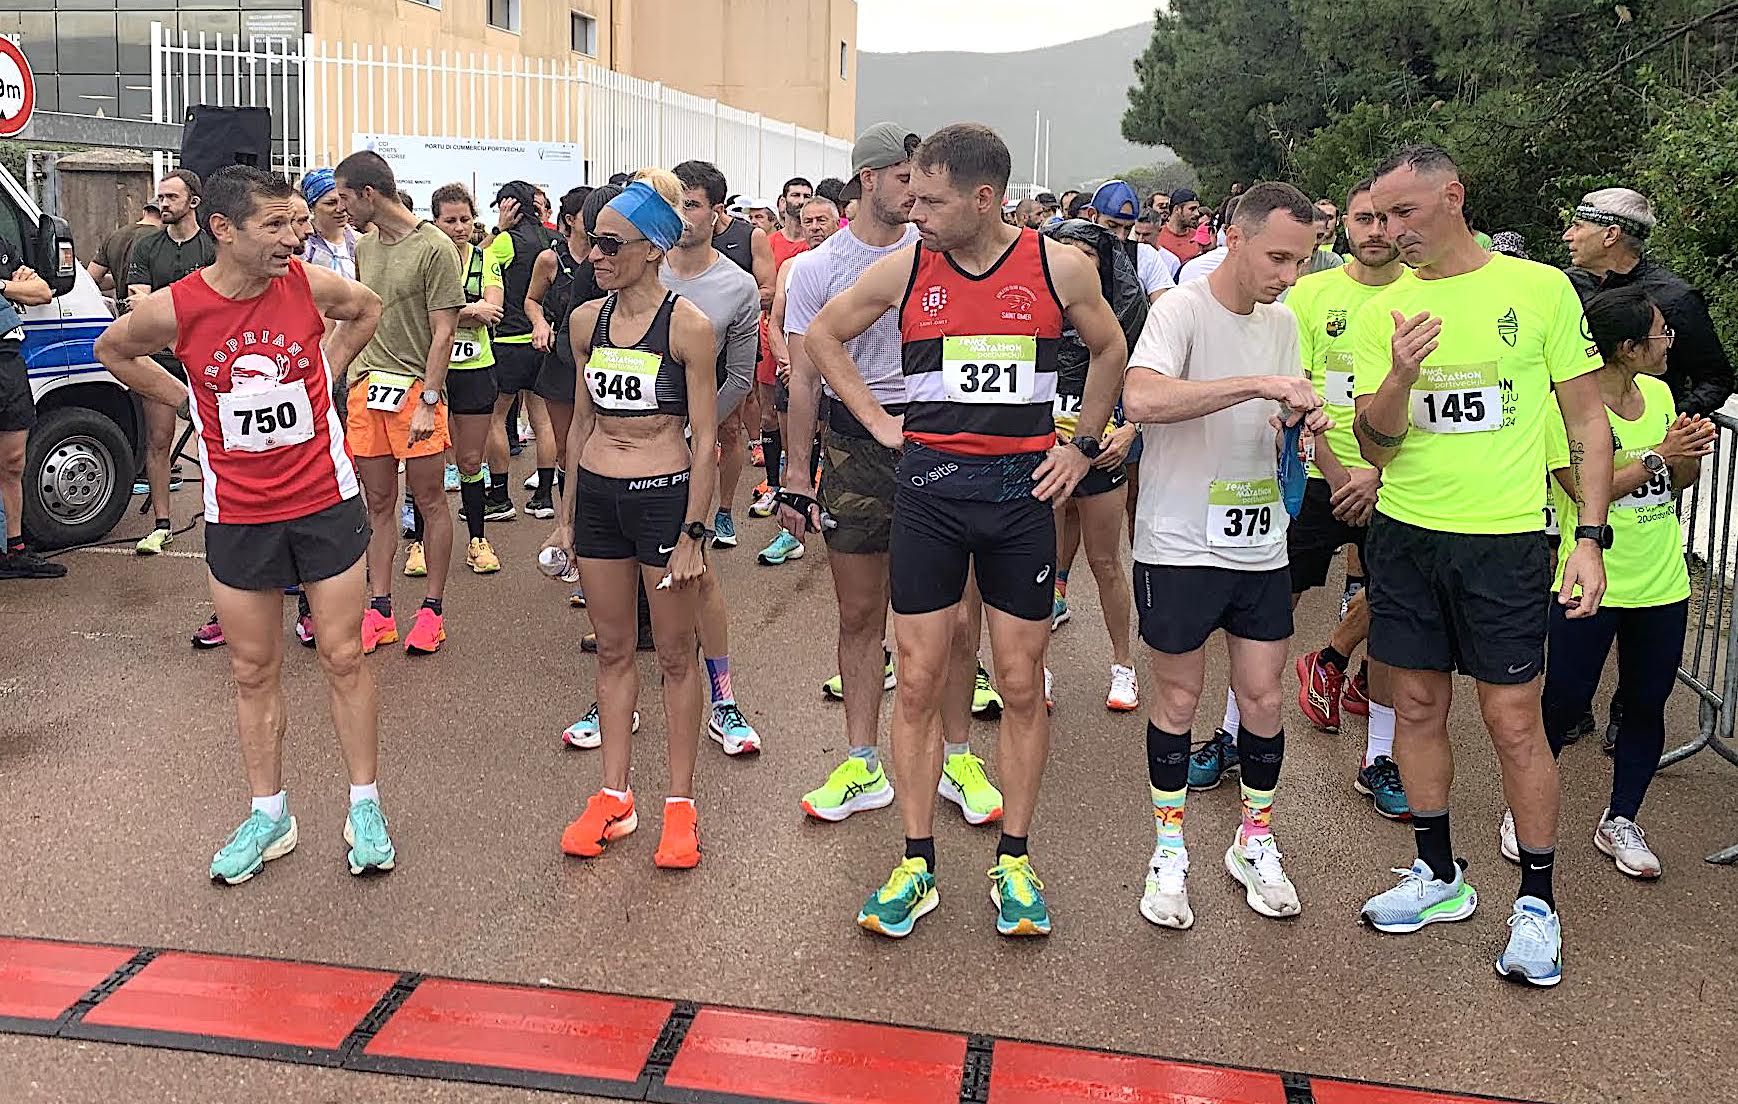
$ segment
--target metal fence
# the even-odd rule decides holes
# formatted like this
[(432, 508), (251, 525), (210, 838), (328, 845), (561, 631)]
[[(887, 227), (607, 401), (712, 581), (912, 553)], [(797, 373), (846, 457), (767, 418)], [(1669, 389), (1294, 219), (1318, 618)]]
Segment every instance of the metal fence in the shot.
[[(1692, 582), (1686, 650), (1680, 665), (1679, 681), (1699, 696), (1698, 733), (1690, 742), (1668, 751), (1660, 760), (1663, 768), (1709, 749), (1738, 766), (1738, 744), (1734, 744), (1734, 724), (1738, 706), (1738, 622), (1732, 615), (1738, 557), (1734, 553), (1734, 501), (1738, 488), (1738, 419), (1718, 411), (1711, 416), (1719, 431), (1713, 451), (1703, 462), (1701, 479), (1681, 495), (1678, 512), (1686, 534), (1686, 555)], [(1738, 843), (1706, 857), (1710, 863), (1738, 864)]]
[[(293, 177), (319, 164), (333, 164), (351, 151), (356, 134), (549, 142), (571, 146), (589, 184), (599, 184), (612, 172), (699, 159), (715, 162), (736, 192), (771, 195), (792, 175), (845, 177), (849, 166), (849, 142), (576, 59), (556, 60), (322, 42), (310, 34), (297, 38), (174, 32), (152, 23), (152, 121), (180, 123), (191, 106), (260, 106), (272, 110), (273, 168)], [(173, 162), (174, 150), (156, 152), (158, 176)]]

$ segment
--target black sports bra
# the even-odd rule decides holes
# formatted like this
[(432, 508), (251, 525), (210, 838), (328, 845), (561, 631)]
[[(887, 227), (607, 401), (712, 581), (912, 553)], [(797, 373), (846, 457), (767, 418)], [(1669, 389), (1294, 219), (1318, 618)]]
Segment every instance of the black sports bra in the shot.
[(686, 366), (672, 357), (670, 349), (671, 316), (679, 296), (668, 292), (643, 337), (631, 346), (619, 346), (609, 338), (610, 322), (619, 296), (612, 292), (602, 302), (592, 336), (592, 350), (583, 374), (591, 400), (600, 413), (624, 417), (664, 414), (686, 417), (688, 411)]

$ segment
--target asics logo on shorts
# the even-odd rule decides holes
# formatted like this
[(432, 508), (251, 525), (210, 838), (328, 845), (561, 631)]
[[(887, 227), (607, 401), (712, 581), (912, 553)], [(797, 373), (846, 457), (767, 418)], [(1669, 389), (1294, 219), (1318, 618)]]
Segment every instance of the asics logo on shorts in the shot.
[(1035, 578), (1035, 584), (1041, 584), (1046, 581), (1050, 574), (1051, 570), (1051, 566), (1047, 564), (1042, 569)]

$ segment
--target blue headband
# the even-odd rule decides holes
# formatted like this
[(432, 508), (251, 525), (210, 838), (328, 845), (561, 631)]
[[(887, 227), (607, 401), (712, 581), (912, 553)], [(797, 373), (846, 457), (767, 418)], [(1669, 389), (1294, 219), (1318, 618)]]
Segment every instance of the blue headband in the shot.
[(311, 171), (304, 176), (300, 184), (300, 189), (305, 200), (311, 205), (315, 204), (326, 195), (336, 188), (334, 171), (329, 168), (319, 168)]
[(667, 251), (675, 245), (683, 233), (684, 225), (678, 213), (652, 186), (644, 181), (633, 181), (624, 188), (621, 194), (609, 202), (606, 209), (614, 210), (625, 218), (660, 250)]

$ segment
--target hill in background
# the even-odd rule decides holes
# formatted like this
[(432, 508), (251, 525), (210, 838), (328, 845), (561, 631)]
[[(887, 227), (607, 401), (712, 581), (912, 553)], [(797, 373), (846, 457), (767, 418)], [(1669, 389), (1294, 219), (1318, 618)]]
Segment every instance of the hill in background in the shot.
[(1120, 136), (1120, 122), (1127, 105), (1126, 89), (1136, 81), (1132, 62), (1145, 50), (1153, 30), (1150, 22), (1079, 41), (1018, 53), (921, 52), (923, 53), (860, 53), (856, 118), (861, 126), (888, 119), (925, 134), (953, 122), (976, 121), (993, 127), (1007, 143), (1012, 155), (1014, 189), (1029, 181), (1033, 156), (1034, 110), (1043, 110), (1050, 129), (1050, 173), (1046, 184), (1058, 191), (1090, 179), (1107, 177), (1133, 167), (1177, 160), (1171, 149), (1130, 144)]

